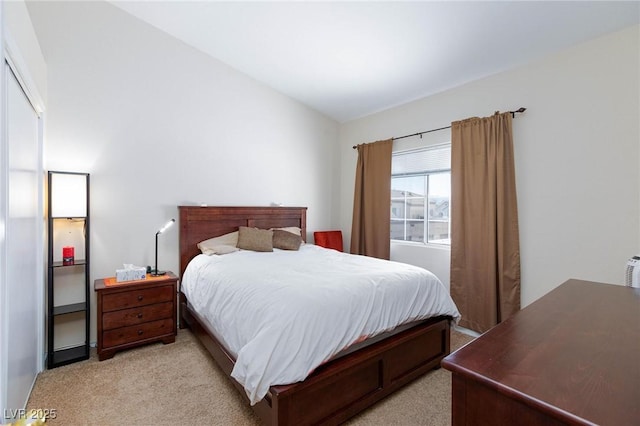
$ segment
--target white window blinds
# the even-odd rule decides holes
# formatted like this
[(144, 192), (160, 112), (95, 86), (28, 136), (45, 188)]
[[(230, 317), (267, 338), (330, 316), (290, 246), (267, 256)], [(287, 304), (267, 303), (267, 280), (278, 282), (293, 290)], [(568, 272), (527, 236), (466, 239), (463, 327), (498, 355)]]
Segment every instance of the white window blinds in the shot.
[(451, 144), (447, 143), (424, 148), (394, 153), (392, 156), (392, 175), (396, 176), (401, 175), (421, 174), (441, 171), (450, 170), (451, 166)]

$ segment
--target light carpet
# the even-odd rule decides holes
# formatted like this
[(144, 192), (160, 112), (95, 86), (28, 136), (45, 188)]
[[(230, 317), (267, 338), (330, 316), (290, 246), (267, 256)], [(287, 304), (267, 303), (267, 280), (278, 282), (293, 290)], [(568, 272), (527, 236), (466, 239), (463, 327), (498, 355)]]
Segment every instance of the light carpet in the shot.
[[(259, 425), (260, 421), (253, 413), (249, 405), (215, 363), (208, 353), (188, 330), (180, 330), (175, 343), (166, 345), (159, 343), (117, 353), (114, 358), (99, 362), (94, 349), (89, 360), (45, 371), (38, 376), (27, 405), (27, 409), (55, 409), (57, 418), (46, 421), (48, 425), (118, 425), (127, 424), (150, 425), (200, 424), (215, 425)], [(451, 374), (443, 368), (429, 373), (350, 420), (347, 425), (419, 425), (440, 426), (451, 425)], [(474, 338), (452, 330), (451, 345), (453, 351)]]

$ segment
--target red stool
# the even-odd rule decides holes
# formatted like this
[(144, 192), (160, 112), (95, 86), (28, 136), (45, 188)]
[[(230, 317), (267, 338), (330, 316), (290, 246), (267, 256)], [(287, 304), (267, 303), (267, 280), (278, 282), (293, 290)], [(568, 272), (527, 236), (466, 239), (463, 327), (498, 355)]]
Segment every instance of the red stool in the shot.
[(342, 232), (339, 230), (332, 231), (318, 231), (314, 232), (314, 240), (316, 245), (327, 248), (337, 250), (341, 252), (343, 251), (343, 245)]

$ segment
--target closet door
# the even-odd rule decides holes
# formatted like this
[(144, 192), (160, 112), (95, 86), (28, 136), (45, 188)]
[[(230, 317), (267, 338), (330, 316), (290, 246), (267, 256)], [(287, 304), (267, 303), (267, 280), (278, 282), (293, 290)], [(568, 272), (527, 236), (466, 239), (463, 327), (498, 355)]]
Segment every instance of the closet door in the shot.
[(6, 215), (5, 253), (6, 257), (5, 294), (2, 318), (6, 323), (5, 329), (7, 346), (4, 351), (6, 366), (6, 405), (8, 409), (24, 408), (38, 371), (39, 332), (42, 328), (43, 317), (40, 304), (43, 288), (43, 254), (42, 215), (39, 201), (42, 182), (38, 129), (38, 117), (9, 66), (5, 63), (5, 71), (7, 103), (4, 110), (7, 126), (7, 157), (5, 163), (8, 167), (7, 174)]

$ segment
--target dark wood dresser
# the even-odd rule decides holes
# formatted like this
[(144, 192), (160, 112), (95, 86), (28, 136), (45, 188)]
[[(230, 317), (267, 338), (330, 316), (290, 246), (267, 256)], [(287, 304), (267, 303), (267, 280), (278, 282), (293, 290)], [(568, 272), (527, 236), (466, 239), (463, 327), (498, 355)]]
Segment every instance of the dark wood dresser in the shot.
[(144, 280), (115, 283), (113, 278), (99, 279), (94, 282), (94, 289), (97, 293), (97, 323), (98, 355), (100, 360), (111, 358), (118, 351), (149, 343), (160, 341), (164, 343), (171, 343), (175, 341), (177, 330), (177, 278), (172, 272), (168, 272), (163, 277), (153, 277), (149, 276)]
[(571, 279), (510, 318), (444, 359), (441, 365), (452, 372), (452, 422), (453, 426), (468, 425), (556, 425), (565, 424), (640, 425), (640, 289)]

